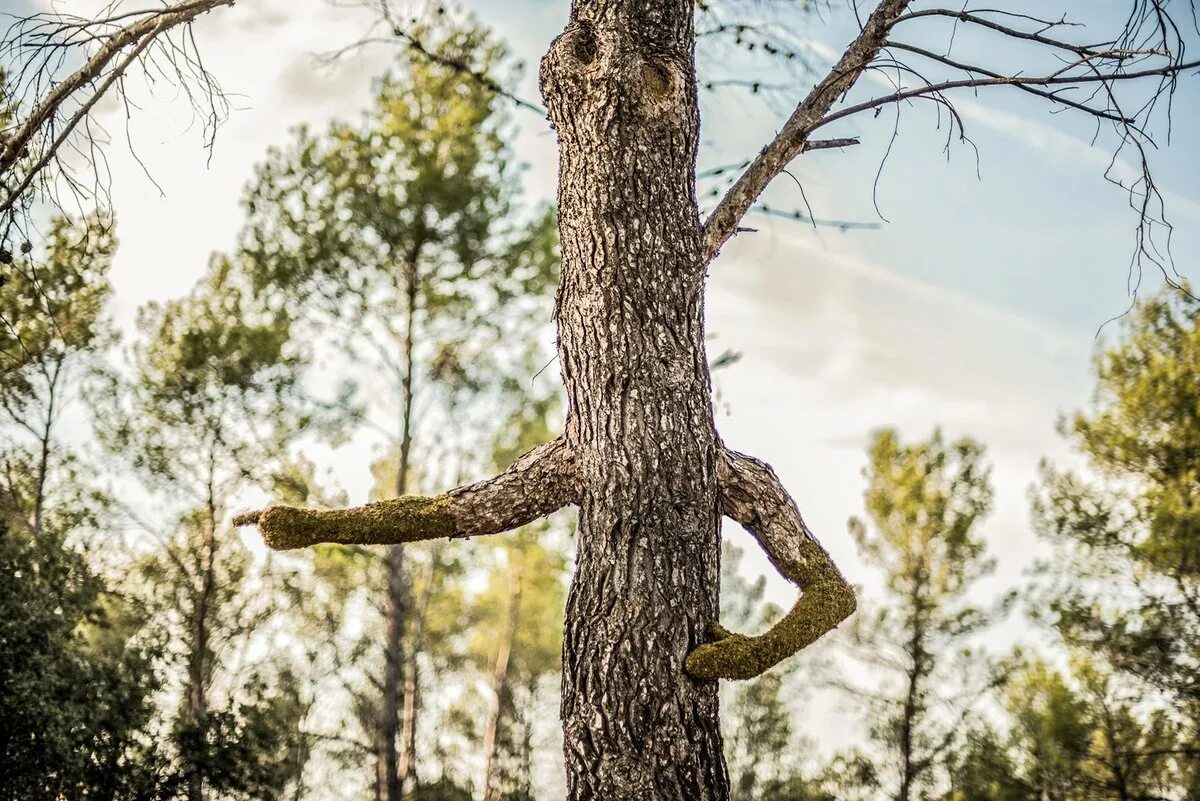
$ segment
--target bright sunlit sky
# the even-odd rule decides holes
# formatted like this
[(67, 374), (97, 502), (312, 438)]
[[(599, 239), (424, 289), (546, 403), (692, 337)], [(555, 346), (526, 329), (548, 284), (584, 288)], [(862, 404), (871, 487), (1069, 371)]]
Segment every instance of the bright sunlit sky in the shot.
[[(941, 424), (950, 435), (971, 434), (984, 441), (995, 466), (996, 512), (984, 529), (1000, 568), (992, 588), (1014, 585), (1037, 549), (1028, 518), (1027, 492), (1041, 457), (1066, 458), (1054, 428), (1056, 416), (1087, 402), (1096, 329), (1128, 305), (1127, 275), (1136, 221), (1123, 192), (1102, 178), (1112, 150), (1111, 136), (1091, 145), (1091, 120), (1048, 111), (1016, 92), (995, 89), (962, 99), (960, 109), (978, 150), (955, 144), (947, 161), (933, 108), (905, 110), (896, 142), (878, 183), (877, 204), (887, 220), (879, 230), (843, 232), (757, 216), (748, 222), (761, 230), (732, 242), (711, 269), (708, 315), (714, 353), (728, 348), (743, 353), (742, 361), (719, 373), (719, 425), (727, 445), (770, 461), (797, 498), (809, 523), (853, 580), (871, 588), (879, 583), (857, 561), (845, 520), (860, 510), (865, 446), (870, 429), (891, 424), (913, 439)], [(268, 146), (284, 142), (291, 126), (356, 115), (368, 100), (370, 81), (390, 60), (386, 49), (370, 50), (333, 68), (314, 68), (313, 55), (354, 41), (369, 21), (362, 12), (312, 0), (241, 0), (236, 7), (211, 14), (195, 28), (205, 60), (238, 107), (220, 131), (210, 164), (186, 104), (161, 87), (129, 128), (139, 153), (162, 195), (123, 145), (124, 108), (109, 103), (102, 114), (119, 141), (109, 151), (121, 247), (113, 274), (117, 318), (129, 333), (139, 304), (183, 295), (204, 271), (210, 252), (232, 248), (241, 219), (238, 196)], [(818, 217), (876, 222), (871, 189), (895, 122), (891, 110), (827, 128), (825, 136), (861, 135), (861, 147), (805, 155), (793, 166)], [(1200, 77), (1176, 95), (1174, 140), (1153, 158), (1175, 231), (1173, 250), (1179, 272), (1200, 279)], [(704, 95), (704, 168), (742, 160), (758, 150), (811, 81), (800, 78), (790, 92), (764, 101), (732, 88)], [(519, 93), (536, 99), (536, 61), (567, 20), (568, 0), (470, 0), (468, 6), (493, 27), (528, 66)], [(512, 111), (521, 132), (516, 148), (532, 198), (553, 197), (556, 147), (546, 122), (534, 113)], [(854, 16), (837, 0), (823, 19), (792, 20), (814, 63), (827, 66), (855, 31)], [(363, 438), (331, 455), (335, 475), (354, 502), (366, 499), (373, 443)], [(1113, 25), (1128, 1), (1099, 0), (1026, 3), (999, 2), (1008, 9), (1051, 5)], [(1009, 65), (992, 37), (960, 34), (954, 53)], [(771, 204), (794, 209), (802, 203), (795, 185), (785, 177), (770, 192)], [(949, 28), (922, 24), (910, 38), (944, 50)], [(58, 0), (55, 8), (83, 13), (94, 0)], [(883, 93), (887, 84), (865, 79), (855, 96)], [(736, 70), (709, 64), (706, 77), (730, 77)], [(767, 571), (765, 559), (748, 558), (748, 570)], [(782, 603), (792, 597), (781, 583), (772, 590)], [(1156, 286), (1156, 275), (1147, 271), (1142, 290)]]

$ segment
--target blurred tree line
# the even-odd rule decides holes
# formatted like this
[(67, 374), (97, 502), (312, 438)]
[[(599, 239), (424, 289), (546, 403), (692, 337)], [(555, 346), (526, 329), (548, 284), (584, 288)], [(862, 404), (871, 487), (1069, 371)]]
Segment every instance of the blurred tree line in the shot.
[[(206, 275), (187, 297), (141, 309), (138, 336), (122, 346), (108, 312), (116, 226), (109, 214), (55, 218), (42, 238), (14, 254), (0, 309), (0, 799), (414, 799), (521, 801), (552, 798), (560, 746), (555, 721), (570, 525), (544, 522), (472, 550), (431, 543), (380, 550), (327, 546), (287, 557), (269, 555), (229, 525), (249, 492), (315, 505), (345, 502), (316, 468), (327, 449), (364, 436), (378, 443), (373, 499), (433, 489), (503, 465), (556, 429), (560, 399), (530, 380), (549, 359), (548, 315), (558, 262), (553, 210), (522, 205), (508, 143), (512, 130), (490, 90), (440, 62), (495, 67), (506, 54), (479, 29), (430, 32), (441, 59), (405, 61), (378, 83), (374, 104), (359, 120), (297, 133), (265, 158), (245, 196), (246, 225), (233, 252), (213, 256)], [(876, 431), (867, 450), (865, 515), (848, 526), (882, 588), (831, 646), (723, 691), (725, 738), (735, 800), (1180, 801), (1200, 796), (1200, 302), (1175, 292), (1141, 301), (1122, 322), (1122, 335), (1097, 356), (1094, 403), (1060, 425), (1080, 457), (1078, 471), (1045, 464), (1032, 495), (1032, 520), (1051, 554), (1017, 591), (988, 597), (982, 584), (994, 565), (979, 530), (994, 502), (982, 444), (940, 434), (906, 444), (894, 430)], [(736, 629), (764, 629), (782, 614), (726, 545), (722, 621)], [(860, 746), (831, 755), (803, 699), (817, 686), (835, 687), (862, 718)], [(999, 654), (987, 646), (996, 625), (1025, 614), (1043, 635), (1037, 647)], [(353, 375), (331, 398), (313, 392)]]

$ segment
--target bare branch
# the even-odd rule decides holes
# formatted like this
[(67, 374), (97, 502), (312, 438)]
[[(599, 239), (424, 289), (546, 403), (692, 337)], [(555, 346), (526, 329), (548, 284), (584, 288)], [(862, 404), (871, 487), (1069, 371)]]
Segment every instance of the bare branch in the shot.
[[(814, 130), (841, 119), (863, 112), (901, 101), (961, 88), (980, 88), (990, 86), (1012, 86), (1020, 88), (1090, 84), (1107, 84), (1117, 81), (1168, 75), (1172, 73), (1200, 68), (1200, 60), (1169, 67), (1153, 68), (1131, 72), (1068, 76), (1056, 75), (1022, 77), (1018, 76), (1001, 76), (993, 78), (966, 79), (937, 83), (896, 92), (853, 105), (826, 116), (813, 126)], [(1062, 98), (1042, 92), (1042, 96), (1057, 102), (1063, 102)], [(1132, 119), (1117, 116), (1117, 120), (1124, 122)]]
[(794, 158), (806, 150), (809, 130), (859, 78), (863, 71), (876, 57), (883, 47), (894, 20), (907, 8), (912, 0), (883, 0), (865, 23), (860, 33), (828, 75), (820, 81), (794, 111), (778, 134), (759, 154), (729, 190), (709, 217), (704, 226), (704, 249), (706, 262), (715, 257), (724, 243), (735, 231), (740, 221), (773, 179), (779, 175)]
[[(24, 117), (8, 131), (0, 148), (0, 178), (6, 177), (32, 159), (22, 178), (0, 198), (0, 213), (9, 213), (65, 145), (69, 136), (90, 114), (93, 108), (121, 79), (130, 66), (147, 52), (164, 32), (189, 23), (214, 8), (233, 5), (236, 0), (189, 0), (166, 8), (141, 10), (90, 20), (58, 14), (41, 14), (23, 18), (9, 27), (0, 50), (19, 61), (18, 84), (23, 79), (35, 89), (55, 83)], [(53, 73), (62, 65), (71, 49), (100, 44), (81, 66), (60, 82), (54, 83)], [(172, 55), (189, 61), (188, 68), (204, 73), (197, 56), (177, 49)], [(134, 21), (112, 30), (117, 22), (136, 17)], [(68, 104), (78, 101), (68, 112)]]
[[(1136, 151), (1138, 177), (1129, 184), (1120, 179), (1116, 154), (1105, 178), (1129, 192), (1131, 205), (1139, 216), (1137, 244), (1133, 267), (1148, 259), (1160, 268), (1169, 284), (1178, 285), (1167, 271), (1170, 232), (1146, 154), (1155, 144), (1149, 131), (1158, 102), (1171, 96), (1182, 73), (1200, 69), (1200, 60), (1184, 61), (1185, 39), (1161, 0), (1136, 1), (1122, 29), (1097, 44), (1066, 41), (1059, 32), (1084, 27), (1065, 18), (1047, 18), (986, 8), (906, 10), (907, 2), (882, 0), (832, 71), (801, 101), (777, 135), (746, 168), (726, 193), (704, 225), (706, 258), (712, 260), (772, 180), (784, 173), (790, 160), (811, 148), (809, 136), (827, 125), (868, 111), (877, 114), (884, 107), (923, 99), (950, 113), (950, 131), (965, 140), (963, 122), (947, 95), (956, 90), (1007, 85), (1063, 108), (1072, 109), (1112, 125), (1118, 137), (1117, 156), (1127, 146)], [(954, 37), (944, 54), (894, 40), (892, 35), (902, 24), (939, 18), (993, 32), (1024, 47), (1034, 44), (1055, 61), (1037, 72), (1024, 65), (999, 67), (951, 57)], [(879, 71), (895, 84), (892, 92), (837, 109), (833, 107), (867, 71)], [(930, 79), (897, 58), (897, 53), (914, 55), (963, 74)], [(1124, 108), (1115, 87), (1130, 80), (1150, 83), (1148, 97)], [(1153, 232), (1160, 226), (1168, 231), (1166, 252), (1154, 240)]]
[(712, 630), (717, 640), (697, 647), (686, 659), (687, 672), (698, 678), (749, 679), (759, 675), (817, 640), (852, 614), (857, 607), (854, 591), (804, 522), (794, 502), (770, 467), (761, 461), (727, 449), (718, 456), (717, 473), (724, 513), (744, 526), (754, 536), (780, 574), (801, 589), (801, 597), (787, 615), (763, 635), (752, 637), (731, 633), (717, 625)]
[(577, 495), (570, 450), (560, 438), (528, 452), (498, 476), (432, 497), (407, 496), (347, 509), (319, 510), (279, 506), (238, 516), (235, 525), (257, 525), (269, 546), (281, 551), (325, 543), (368, 545), (405, 543), (440, 538), (461, 538), (507, 531), (540, 518), (576, 501)]

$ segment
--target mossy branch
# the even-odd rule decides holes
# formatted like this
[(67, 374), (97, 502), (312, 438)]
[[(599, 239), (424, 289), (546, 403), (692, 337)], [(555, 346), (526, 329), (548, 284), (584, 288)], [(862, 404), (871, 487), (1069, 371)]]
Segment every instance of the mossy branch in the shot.
[(323, 543), (358, 545), (399, 544), (438, 538), (458, 538), (507, 531), (537, 519), (577, 500), (570, 451), (560, 439), (527, 452), (500, 475), (432, 497), (408, 496), (345, 509), (322, 510), (277, 506), (236, 516), (235, 525), (257, 525), (267, 544), (275, 550), (297, 549)]
[(753, 637), (730, 632), (714, 622), (710, 627), (711, 642), (700, 645), (686, 657), (686, 670), (694, 677), (704, 679), (752, 679), (806, 647), (837, 626), (855, 611), (857, 603), (853, 589), (805, 524), (795, 504), (769, 466), (756, 459), (725, 449), (717, 461), (723, 513), (742, 524), (756, 539), (780, 573), (801, 589), (801, 596), (787, 615), (762, 635)]

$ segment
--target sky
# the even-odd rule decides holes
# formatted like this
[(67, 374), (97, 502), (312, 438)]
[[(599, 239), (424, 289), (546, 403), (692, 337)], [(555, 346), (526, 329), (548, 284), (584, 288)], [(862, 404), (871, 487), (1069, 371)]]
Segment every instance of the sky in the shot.
[[(895, 425), (906, 439), (927, 436), (935, 426), (981, 439), (995, 468), (996, 510), (982, 529), (999, 570), (982, 592), (995, 592), (1018, 583), (1040, 549), (1029, 523), (1028, 492), (1041, 458), (1071, 459), (1054, 428), (1057, 417), (1088, 402), (1098, 329), (1129, 305), (1128, 275), (1136, 220), (1122, 191), (1103, 180), (1114, 143), (1076, 115), (1056, 114), (1016, 92), (1002, 89), (962, 96), (959, 108), (975, 146), (957, 143), (944, 153), (947, 132), (930, 107), (903, 109), (897, 141), (889, 149), (895, 118), (890, 111), (841, 123), (829, 136), (861, 136), (860, 147), (804, 155), (792, 169), (817, 217), (880, 223), (877, 229), (844, 232), (761, 216), (747, 223), (759, 229), (733, 239), (711, 268), (707, 309), (713, 351), (739, 351), (743, 359), (718, 373), (718, 424), (727, 445), (770, 462), (797, 499), (805, 518), (850, 578), (873, 594), (879, 581), (860, 563), (846, 529), (847, 517), (861, 512), (866, 443), (873, 428)], [(285, 142), (292, 126), (354, 117), (369, 99), (370, 81), (389, 63), (387, 48), (367, 50), (332, 67), (317, 67), (314, 56), (354, 41), (370, 20), (357, 10), (316, 0), (246, 0), (201, 20), (195, 31), (206, 62), (236, 106), (220, 130), (210, 160), (187, 105), (173, 91), (140, 92), (142, 109), (129, 128), (138, 159), (117, 138), (109, 153), (121, 246), (113, 272), (117, 321), (131, 334), (139, 305), (185, 294), (205, 270), (210, 253), (231, 249), (243, 217), (237, 199), (267, 147)], [(1200, 280), (1200, 83), (1199, 78), (1179, 89), (1172, 141), (1152, 157), (1174, 223), (1174, 264), (1181, 274)], [(744, 160), (767, 141), (812, 80), (800, 75), (764, 99), (730, 88), (704, 94), (702, 168)], [(528, 66), (518, 86), (520, 95), (536, 99), (536, 62), (566, 21), (567, 0), (469, 0), (468, 4)], [(528, 166), (523, 178), (530, 199), (554, 197), (556, 144), (544, 118), (515, 109), (516, 153)], [(856, 21), (840, 0), (819, 18), (776, 17), (815, 65), (829, 65), (853, 35)], [(359, 437), (327, 457), (334, 475), (355, 503), (366, 499), (373, 442)], [(994, 38), (958, 33), (954, 53), (1011, 65)], [(1111, 26), (1123, 4), (1117, 0), (1063, 1), (1063, 8)], [(745, 70), (779, 79), (770, 65), (706, 61), (702, 73), (720, 78)], [(785, 176), (767, 197), (778, 208), (801, 208), (798, 188)], [(944, 49), (950, 29), (933, 25), (913, 31), (912, 40)], [(113, 131), (123, 132), (125, 109), (111, 102), (99, 112)], [(889, 91), (878, 75), (856, 88), (855, 98)], [(769, 573), (769, 563), (751, 552), (745, 569)], [(776, 580), (771, 597), (790, 605), (791, 590)], [(1007, 624), (1005, 638), (1018, 639), (1024, 626), (1018, 618)], [(70, 0), (55, 7), (85, 10), (94, 0)], [(1152, 290), (1158, 278), (1147, 271), (1141, 290)], [(1016, 10), (1037, 4), (1008, 1), (1001, 5)]]

